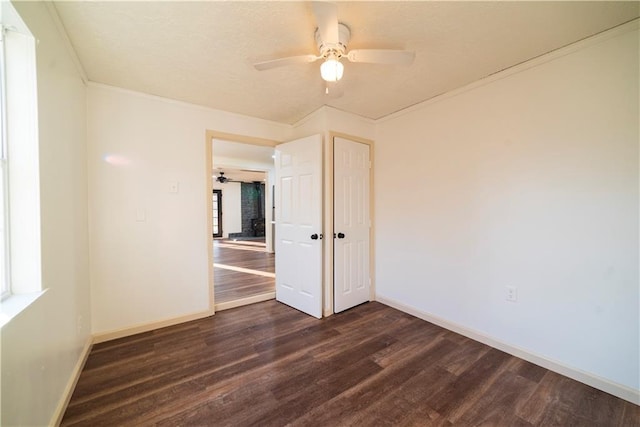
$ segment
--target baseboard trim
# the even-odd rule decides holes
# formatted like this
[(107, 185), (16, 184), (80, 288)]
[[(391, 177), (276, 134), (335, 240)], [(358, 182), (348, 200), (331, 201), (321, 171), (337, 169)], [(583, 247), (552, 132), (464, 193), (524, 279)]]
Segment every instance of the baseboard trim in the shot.
[(640, 391), (593, 374), (570, 366), (496, 339), (480, 332), (455, 323), (384, 296), (376, 295), (376, 301), (452, 331), (540, 366), (630, 402), (640, 406)]
[(229, 309), (252, 304), (269, 300), (275, 299), (275, 292), (270, 292), (261, 294), (232, 301), (215, 304), (215, 311), (221, 311)]
[(61, 424), (64, 414), (69, 403), (78, 381), (81, 373), (85, 365), (93, 345), (93, 338), (90, 336), (84, 346), (67, 384), (63, 392), (62, 397), (57, 406), (54, 412), (50, 425), (54, 426), (58, 426)]
[(166, 319), (160, 321), (152, 322), (135, 326), (102, 333), (94, 334), (93, 339), (94, 344), (108, 341), (149, 331), (179, 324), (212, 316), (215, 312), (212, 310), (206, 310), (206, 311), (195, 313), (189, 315)]

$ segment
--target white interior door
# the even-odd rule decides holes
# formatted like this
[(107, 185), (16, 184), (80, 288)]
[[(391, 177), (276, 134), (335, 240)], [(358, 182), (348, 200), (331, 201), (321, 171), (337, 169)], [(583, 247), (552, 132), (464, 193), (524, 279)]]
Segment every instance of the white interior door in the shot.
[(370, 300), (370, 280), (369, 263), (370, 241), (370, 160), (369, 145), (335, 137), (334, 142), (334, 299), (334, 309), (336, 313)]
[(322, 318), (322, 138), (320, 134), (281, 144), (276, 147), (276, 187), (275, 191), (276, 207), (275, 211), (276, 231), (276, 299), (301, 311), (318, 318)]

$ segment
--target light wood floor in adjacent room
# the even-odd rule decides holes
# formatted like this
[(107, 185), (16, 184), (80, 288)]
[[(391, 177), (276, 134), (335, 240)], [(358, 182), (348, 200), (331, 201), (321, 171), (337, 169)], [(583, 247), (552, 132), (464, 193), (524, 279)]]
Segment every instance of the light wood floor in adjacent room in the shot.
[(440, 426), (444, 425), (527, 426), (640, 426), (640, 407), (378, 303), (368, 303), (322, 320), (314, 319), (273, 300), (221, 312), (212, 317), (95, 345), (91, 352), (61, 425), (107, 426), (178, 425), (216, 426), (349, 426)]
[(223, 303), (275, 291), (275, 258), (274, 254), (266, 252), (266, 246), (263, 241), (243, 241), (221, 240), (215, 239), (213, 248), (214, 268), (214, 296), (216, 304)]

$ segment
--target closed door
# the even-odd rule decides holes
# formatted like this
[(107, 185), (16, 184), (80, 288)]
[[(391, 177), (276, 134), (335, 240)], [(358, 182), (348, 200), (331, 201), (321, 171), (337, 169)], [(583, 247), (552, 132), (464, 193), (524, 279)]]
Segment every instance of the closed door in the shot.
[(318, 318), (322, 318), (322, 165), (322, 138), (319, 134), (309, 137), (281, 144), (276, 147), (276, 179), (275, 198), (276, 246), (276, 299), (301, 311)]
[(337, 137), (334, 140), (334, 285), (334, 309), (336, 313), (370, 300), (370, 273), (369, 269), (370, 239), (370, 160), (369, 145), (355, 142)]

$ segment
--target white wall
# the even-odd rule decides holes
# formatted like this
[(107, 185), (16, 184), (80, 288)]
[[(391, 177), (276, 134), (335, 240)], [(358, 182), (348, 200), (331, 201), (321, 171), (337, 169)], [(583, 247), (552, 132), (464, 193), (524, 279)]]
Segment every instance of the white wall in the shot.
[(222, 216), (223, 237), (228, 237), (230, 233), (237, 233), (242, 232), (241, 188), (241, 184), (239, 183), (228, 182), (224, 184), (217, 182), (213, 182), (213, 188), (222, 190)]
[[(209, 309), (207, 242), (211, 237), (207, 232), (206, 221), (211, 214), (207, 209), (206, 179), (211, 179), (210, 171), (206, 171), (206, 151), (205, 130), (212, 130), (277, 140), (285, 139), (289, 126), (100, 85), (90, 84), (88, 91), (88, 105), (90, 230), (93, 333), (100, 334), (204, 312)], [(168, 185), (173, 182), (179, 182), (179, 193), (170, 193)], [(145, 217), (143, 221), (138, 221), (139, 214)]]
[[(638, 34), (637, 29), (616, 37), (583, 43), (583, 48), (517, 73), (505, 73), (502, 77), (379, 122), (376, 144), (376, 256), (378, 296), (530, 352), (636, 391), (640, 388), (638, 234), (639, 181)], [(517, 286), (518, 302), (505, 301), (505, 286)]]
[(323, 106), (298, 122), (292, 126), (291, 135), (290, 139), (294, 139), (316, 134), (321, 133), (328, 137), (328, 132), (338, 132), (350, 135), (373, 140), (375, 138), (376, 122), (373, 120), (327, 106)]
[(350, 113), (344, 112), (331, 107), (324, 107), (326, 116), (326, 129), (333, 132), (338, 132), (358, 137), (372, 140), (375, 138), (376, 126), (376, 121)]
[(300, 120), (292, 126), (291, 137), (287, 139), (290, 140), (300, 138), (320, 133), (324, 133), (328, 131), (326, 121), (326, 107), (322, 107)]
[(38, 110), (40, 160), (41, 250), (43, 287), (48, 291), (10, 322), (2, 328), (2, 408), (0, 425), (50, 425), (54, 419), (74, 370), (90, 338), (89, 270), (87, 220), (86, 120), (85, 103), (86, 89), (44, 3), (40, 2), (16, 2), (15, 7), (39, 43), (37, 47)]

